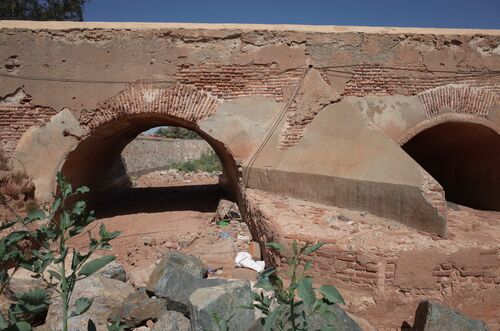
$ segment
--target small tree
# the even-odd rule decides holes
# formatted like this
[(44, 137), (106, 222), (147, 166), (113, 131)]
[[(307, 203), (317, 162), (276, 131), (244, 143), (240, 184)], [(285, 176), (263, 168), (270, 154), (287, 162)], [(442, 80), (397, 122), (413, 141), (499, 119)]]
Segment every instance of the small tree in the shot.
[[(306, 244), (300, 248), (295, 240), (291, 246), (291, 252), (287, 252), (283, 246), (277, 243), (268, 243), (268, 247), (279, 251), (286, 256), (287, 270), (287, 275), (290, 279), (290, 283), (287, 287), (278, 275), (275, 268), (266, 269), (259, 277), (256, 287), (271, 292), (270, 296), (263, 293), (254, 294), (255, 303), (253, 307), (259, 309), (265, 316), (260, 319), (265, 331), (272, 330), (311, 330), (311, 317), (318, 315), (327, 321), (333, 321), (336, 317), (332, 309), (334, 305), (340, 303), (344, 304), (343, 298), (335, 287), (328, 285), (321, 286), (318, 290), (322, 297), (317, 297), (312, 284), (312, 277), (308, 274), (312, 266), (312, 261), (306, 261), (306, 257), (320, 248), (323, 244), (322, 242), (314, 245)], [(333, 325), (322, 326), (321, 330), (333, 330)]]
[[(37, 209), (31, 210), (25, 218), (17, 216), (17, 220), (1, 225), (0, 230), (10, 229), (15, 225), (21, 225), (23, 229), (13, 231), (0, 240), (0, 275), (1, 293), (15, 272), (20, 269), (25, 269), (33, 272), (35, 278), (39, 278), (50, 288), (56, 291), (62, 301), (62, 309), (63, 331), (68, 331), (67, 323), (69, 318), (85, 313), (91, 306), (93, 298), (78, 298), (75, 302), (74, 310), (69, 311), (69, 305), (75, 284), (80, 280), (88, 277), (114, 260), (115, 256), (109, 255), (88, 261), (92, 254), (98, 250), (109, 249), (111, 240), (118, 236), (120, 232), (108, 232), (103, 224), (101, 225), (98, 238), (94, 238), (88, 230), (89, 244), (87, 251), (81, 252), (68, 246), (69, 239), (83, 232), (86, 227), (94, 221), (93, 212), (87, 210), (86, 202), (81, 200), (75, 201), (77, 197), (89, 191), (87, 187), (81, 187), (74, 190), (61, 173), (57, 173), (57, 194), (51, 207), (48, 211)], [(10, 306), (8, 314), (4, 316), (0, 314), (0, 329), (25, 330), (31, 330), (30, 323), (48, 308), (49, 300), (48, 293), (43, 289), (37, 288), (24, 293), (15, 293), (17, 302)], [(8, 268), (13, 270), (9, 275)]]

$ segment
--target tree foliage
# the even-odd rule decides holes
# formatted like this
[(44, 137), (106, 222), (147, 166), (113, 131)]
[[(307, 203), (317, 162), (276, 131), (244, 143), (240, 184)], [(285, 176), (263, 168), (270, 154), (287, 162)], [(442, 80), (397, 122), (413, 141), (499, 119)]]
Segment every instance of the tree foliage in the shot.
[(24, 20), (47, 21), (83, 21), (84, 4), (90, 0), (0, 0), (0, 20)]
[(155, 134), (159, 135), (163, 137), (177, 139), (202, 139), (196, 132), (180, 127), (162, 127), (155, 131)]

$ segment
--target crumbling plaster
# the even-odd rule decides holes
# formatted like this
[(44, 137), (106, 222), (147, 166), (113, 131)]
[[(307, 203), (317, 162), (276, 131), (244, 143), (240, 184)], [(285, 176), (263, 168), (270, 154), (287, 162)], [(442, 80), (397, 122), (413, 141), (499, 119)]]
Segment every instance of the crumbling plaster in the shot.
[[(14, 156), (40, 155), (48, 166), (43, 170), (26, 168), (38, 183), (37, 196), (49, 196), (49, 184), (42, 184), (41, 176), (50, 176), (70, 154), (87, 151), (73, 160), (79, 160), (85, 155), (116, 156), (133, 136), (149, 126), (164, 123), (183, 125), (204, 134), (232, 169), (240, 162), (248, 170), (241, 184), (326, 203), (368, 210), (418, 228), (446, 235), (443, 189), (397, 146), (412, 130), (449, 111), (493, 127), (498, 125), (498, 95), (500, 88), (499, 31), (344, 27), (101, 23), (9, 22), (0, 22), (0, 95), (7, 96), (20, 88), (29, 96), (28, 100), (19, 100), (4, 111), (14, 112), (40, 107), (58, 112), (65, 108), (66, 123), (80, 123), (72, 129), (84, 131), (74, 135), (52, 126), (57, 117), (38, 129), (28, 129), (21, 140), (14, 135), (0, 137), (3, 145), (18, 145)], [(49, 137), (53, 136), (60, 146), (40, 145), (34, 137)], [(35, 152), (39, 148), (57, 148), (56, 154)], [(13, 126), (7, 115), (0, 125)], [(479, 96), (487, 96), (488, 102), (477, 103)], [(93, 170), (89, 167), (85, 178), (92, 178)], [(457, 105), (470, 110), (452, 109), (450, 105)], [(454, 95), (466, 100), (456, 104)]]

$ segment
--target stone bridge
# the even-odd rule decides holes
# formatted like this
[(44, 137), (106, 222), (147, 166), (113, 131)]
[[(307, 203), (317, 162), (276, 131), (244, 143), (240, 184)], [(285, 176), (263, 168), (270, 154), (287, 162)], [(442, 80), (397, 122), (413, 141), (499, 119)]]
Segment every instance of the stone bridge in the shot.
[[(368, 211), (425, 231), (446, 235), (446, 196), (477, 208), (500, 210), (500, 137), (500, 31), (341, 27), (163, 24), (142, 24), (1, 22), (0, 27), (1, 58), (0, 95), (0, 137), (3, 147), (35, 181), (37, 198), (48, 200), (54, 187), (53, 174), (61, 169), (77, 184), (86, 183), (97, 193), (120, 183), (119, 157), (123, 148), (143, 130), (159, 125), (177, 125), (197, 131), (213, 146), (224, 164), (227, 188), (237, 197), (241, 187), (253, 188), (320, 203)], [(243, 177), (238, 177), (237, 164), (243, 167)]]
[[(10, 22), (0, 23), (0, 142), (17, 167), (27, 172), (36, 185), (36, 197), (43, 202), (50, 199), (56, 171), (61, 170), (76, 184), (87, 184), (96, 195), (123, 185), (123, 167), (119, 159), (123, 148), (141, 132), (159, 125), (176, 125), (196, 131), (213, 147), (224, 165), (224, 188), (238, 201), (255, 237), (262, 242), (273, 240), (322, 240), (330, 244), (319, 250), (317, 274), (373, 292), (395, 288), (397, 293), (449, 297), (466, 306), (464, 299), (449, 292), (478, 278), (486, 297), (499, 299), (498, 238), (485, 241), (471, 235), (436, 242), (416, 232), (400, 232), (387, 240), (399, 243), (398, 249), (364, 244), (352, 236), (344, 243), (336, 225), (326, 226), (319, 218), (340, 208), (370, 212), (391, 224), (395, 221), (415, 229), (447, 238), (447, 199), (479, 209), (500, 211), (500, 31), (348, 27), (174, 24)], [(409, 312), (403, 303), (392, 310), (397, 317)], [(499, 322), (490, 311), (478, 316)], [(401, 243), (402, 236), (414, 241), (410, 248)], [(365, 238), (376, 236), (378, 231), (370, 228)], [(413, 282), (414, 272), (427, 275)], [(407, 249), (420, 250), (417, 255), (408, 254)], [(279, 256), (265, 258), (279, 264)], [(387, 302), (399, 302), (404, 299), (391, 297)]]

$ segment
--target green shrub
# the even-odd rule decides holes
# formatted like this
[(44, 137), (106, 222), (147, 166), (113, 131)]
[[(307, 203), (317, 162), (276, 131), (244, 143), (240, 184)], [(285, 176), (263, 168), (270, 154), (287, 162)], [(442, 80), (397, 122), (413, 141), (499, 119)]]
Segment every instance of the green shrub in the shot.
[(196, 132), (180, 127), (163, 127), (156, 130), (155, 133), (156, 134), (166, 138), (181, 139), (202, 139)]
[(222, 171), (222, 167), (220, 161), (218, 157), (213, 150), (203, 154), (197, 159), (190, 160), (182, 162), (177, 162), (172, 164), (167, 168), (188, 172), (200, 171), (211, 172), (218, 172)]
[[(312, 330), (311, 322), (314, 315), (319, 315), (327, 322), (332, 322), (336, 317), (332, 309), (335, 304), (344, 303), (343, 298), (335, 287), (328, 285), (321, 286), (318, 290), (322, 297), (317, 297), (309, 271), (313, 264), (305, 258), (320, 248), (324, 244), (320, 243), (313, 245), (306, 244), (300, 248), (295, 240), (291, 246), (291, 252), (286, 250), (282, 245), (275, 243), (270, 243), (266, 246), (284, 253), (287, 266), (287, 274), (290, 278), (290, 283), (287, 287), (278, 275), (275, 268), (271, 268), (262, 272), (255, 287), (272, 292), (270, 296), (254, 293), (255, 304), (248, 308), (257, 308), (263, 313), (264, 317), (260, 319), (265, 331), (276, 330), (287, 330), (300, 331)], [(333, 330), (333, 325), (329, 324), (321, 327), (322, 331)]]
[[(50, 210), (45, 210), (34, 208), (29, 211), (26, 217), (19, 217), (15, 220), (1, 225), (0, 230), (8, 229), (16, 225), (22, 225), (22, 230), (13, 231), (0, 239), (0, 295), (13, 274), (20, 269), (26, 269), (45, 282), (62, 300), (62, 311), (63, 331), (68, 331), (67, 320), (71, 317), (83, 314), (90, 308), (93, 298), (80, 297), (76, 300), (74, 310), (69, 312), (69, 303), (75, 285), (78, 281), (88, 277), (115, 259), (113, 254), (90, 260), (91, 255), (96, 251), (110, 248), (109, 242), (118, 236), (120, 232), (109, 232), (101, 225), (98, 238), (94, 238), (88, 230), (90, 242), (88, 247), (83, 253), (66, 245), (69, 239), (81, 233), (94, 221), (93, 212), (87, 210), (86, 202), (81, 200), (75, 201), (82, 194), (88, 192), (88, 188), (82, 187), (75, 190), (59, 172), (57, 176), (57, 194)], [(33, 322), (46, 311), (50, 300), (46, 289), (34, 288), (27, 292), (21, 293), (15, 293), (16, 302), (10, 306), (7, 314), (0, 313), (0, 330), (12, 330), (29, 331)], [(7, 273), (9, 268), (13, 269), (12, 274)], [(37, 222), (36, 226), (30, 226), (32, 222)], [(70, 258), (72, 263), (66, 263)]]

